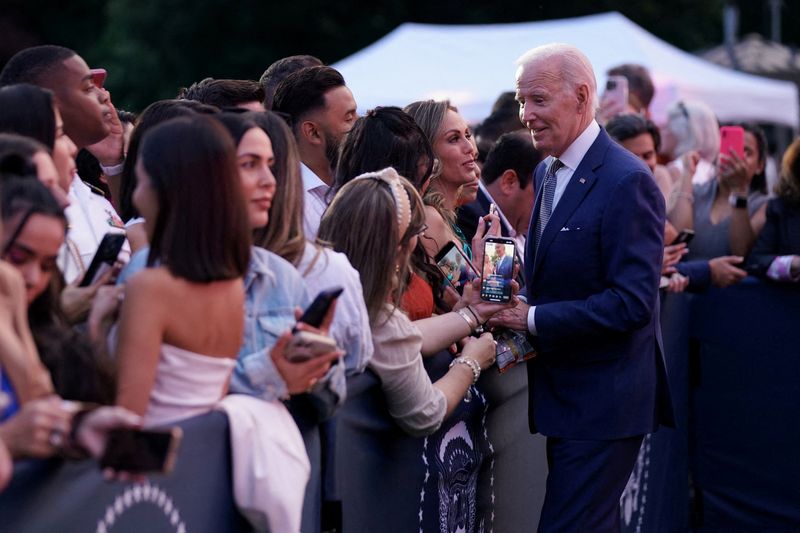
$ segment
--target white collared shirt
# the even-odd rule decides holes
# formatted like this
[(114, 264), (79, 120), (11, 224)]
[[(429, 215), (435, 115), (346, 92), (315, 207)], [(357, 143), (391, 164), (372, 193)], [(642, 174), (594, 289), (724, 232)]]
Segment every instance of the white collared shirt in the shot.
[(326, 184), (307, 166), (301, 162), (301, 175), (303, 183), (304, 195), (304, 230), (306, 239), (310, 241), (315, 241), (317, 236), (321, 219), (328, 205), (326, 197), (331, 188)]
[[(592, 121), (564, 152), (558, 159), (564, 164), (556, 173), (556, 187), (552, 207), (554, 212), (557, 205), (574, 173), (590, 148), (600, 134), (600, 127), (596, 121)], [(535, 322), (535, 313), (536, 305), (529, 308), (527, 319), (528, 328), (531, 334), (536, 335), (537, 333)], [(545, 160), (548, 167), (552, 163), (553, 157), (551, 156)]]
[[(558, 159), (564, 164), (556, 173), (556, 178), (557, 182), (552, 207), (554, 211), (568, 184), (575, 171), (586, 154), (599, 135), (600, 131), (600, 127), (594, 119), (587, 127), (564, 152)], [(553, 159), (552, 156), (547, 158), (547, 162), (548, 168)]]
[[(73, 179), (68, 195), (70, 203), (64, 211), (69, 224), (67, 238), (59, 254), (58, 263), (66, 282), (70, 283), (84, 274), (105, 234), (110, 232), (125, 233), (124, 224), (109, 201), (104, 197), (93, 192), (89, 186), (76, 174)], [(130, 256), (130, 247), (126, 239), (118, 259), (126, 264)]]

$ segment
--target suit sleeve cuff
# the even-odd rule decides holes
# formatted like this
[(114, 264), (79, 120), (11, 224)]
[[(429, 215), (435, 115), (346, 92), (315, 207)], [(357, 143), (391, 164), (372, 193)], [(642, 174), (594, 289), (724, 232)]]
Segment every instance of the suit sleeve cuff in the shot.
[(538, 335), (535, 323), (535, 314), (536, 306), (530, 306), (527, 316), (527, 326), (530, 334), (534, 335)]

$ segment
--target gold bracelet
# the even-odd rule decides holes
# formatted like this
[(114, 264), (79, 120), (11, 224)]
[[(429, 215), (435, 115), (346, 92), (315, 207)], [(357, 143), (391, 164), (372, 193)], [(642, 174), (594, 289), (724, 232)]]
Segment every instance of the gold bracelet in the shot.
[(471, 332), (475, 330), (477, 326), (476, 322), (473, 319), (470, 315), (465, 312), (463, 308), (456, 311), (464, 320), (467, 324)]

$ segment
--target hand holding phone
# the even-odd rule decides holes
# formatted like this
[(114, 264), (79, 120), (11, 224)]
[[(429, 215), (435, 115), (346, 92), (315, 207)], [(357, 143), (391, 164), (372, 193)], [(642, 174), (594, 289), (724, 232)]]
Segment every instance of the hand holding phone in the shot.
[(720, 153), (727, 157), (731, 157), (731, 152), (736, 153), (743, 160), (745, 156), (744, 151), (744, 129), (739, 126), (722, 126), (720, 129)]
[(676, 237), (671, 244), (678, 244), (685, 243), (688, 245), (695, 236), (695, 232), (691, 229), (682, 229)]
[(514, 259), (516, 255), (516, 243), (511, 239), (500, 237), (488, 237), (485, 242), (483, 258), (481, 291), (480, 298), (486, 301), (501, 303), (510, 302), (512, 297), (512, 281), (514, 273)]
[(106, 265), (110, 268), (115, 262), (123, 246), (126, 239), (125, 235), (120, 233), (106, 233), (101, 241), (89, 266), (79, 285), (81, 287), (88, 287), (101, 273), (101, 267)]
[(138, 473), (155, 472), (166, 474), (173, 469), (183, 432), (179, 426), (168, 429), (162, 430), (116, 429), (109, 431), (105, 450), (100, 460), (100, 468), (108, 468), (122, 472)]
[[(344, 289), (341, 287), (334, 287), (330, 289), (321, 291), (315, 298), (298, 320), (298, 324), (301, 322), (315, 328), (320, 328), (330, 308), (336, 300), (342, 293)], [(297, 332), (298, 329), (296, 325), (292, 332)]]
[(286, 359), (295, 363), (303, 362), (308, 360), (337, 350), (337, 345), (335, 340), (329, 336), (307, 331), (298, 331), (293, 334), (286, 349), (285, 354)]

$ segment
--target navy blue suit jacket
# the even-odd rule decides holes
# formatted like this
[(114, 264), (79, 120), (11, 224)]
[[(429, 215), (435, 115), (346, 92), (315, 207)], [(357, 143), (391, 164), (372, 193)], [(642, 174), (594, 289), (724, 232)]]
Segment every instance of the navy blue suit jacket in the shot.
[(665, 214), (664, 199), (644, 163), (617, 144), (602, 130), (574, 173), (543, 232), (538, 250), (534, 255), (535, 236), (531, 233), (539, 214), (541, 186), (549, 159), (538, 166), (534, 176), (537, 195), (528, 237), (525, 266), (528, 303), (536, 306), (535, 323), (538, 335), (532, 339), (539, 355), (528, 363), (531, 430), (548, 436), (575, 439), (618, 439), (652, 432), (661, 424), (672, 425), (674, 420), (667, 382), (659, 320), (658, 289), (662, 261)]

